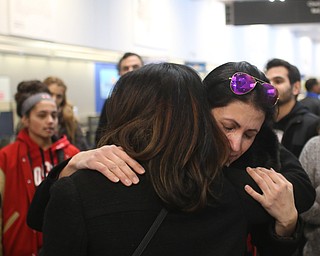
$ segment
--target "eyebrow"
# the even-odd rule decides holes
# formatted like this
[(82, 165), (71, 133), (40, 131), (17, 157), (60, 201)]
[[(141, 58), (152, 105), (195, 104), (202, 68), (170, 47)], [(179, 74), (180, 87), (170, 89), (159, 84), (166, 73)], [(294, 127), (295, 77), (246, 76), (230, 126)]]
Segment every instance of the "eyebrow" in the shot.
[(57, 111), (56, 110), (52, 111), (44, 110), (38, 110), (40, 111), (36, 111), (36, 113), (47, 113), (45, 114), (49, 113), (47, 114), (57, 113)]
[(285, 79), (285, 77), (283, 76), (277, 75), (279, 76), (276, 76), (272, 78), (268, 79), (270, 80), (279, 79)]
[[(232, 119), (227, 118), (223, 119), (234, 123), (237, 127), (241, 127), (241, 126), (238, 122), (233, 119)], [(249, 129), (245, 131), (255, 132), (257, 133), (260, 131), (256, 129)]]

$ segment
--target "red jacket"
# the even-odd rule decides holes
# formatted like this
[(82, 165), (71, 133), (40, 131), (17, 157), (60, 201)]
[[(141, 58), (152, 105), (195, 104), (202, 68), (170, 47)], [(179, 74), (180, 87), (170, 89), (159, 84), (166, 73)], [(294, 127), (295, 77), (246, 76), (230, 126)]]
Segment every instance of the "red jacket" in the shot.
[(37, 255), (42, 245), (42, 234), (29, 228), (26, 223), (26, 218), (28, 210), (36, 188), (55, 164), (59, 163), (58, 155), (61, 155), (62, 160), (69, 158), (80, 151), (69, 142), (65, 136), (54, 142), (50, 148), (44, 151), (36, 143), (31, 140), (26, 129), (20, 131), (15, 142), (5, 147), (0, 150), (0, 167), (2, 171), (0, 173), (0, 187), (2, 199), (2, 248), (4, 256), (12, 256)]

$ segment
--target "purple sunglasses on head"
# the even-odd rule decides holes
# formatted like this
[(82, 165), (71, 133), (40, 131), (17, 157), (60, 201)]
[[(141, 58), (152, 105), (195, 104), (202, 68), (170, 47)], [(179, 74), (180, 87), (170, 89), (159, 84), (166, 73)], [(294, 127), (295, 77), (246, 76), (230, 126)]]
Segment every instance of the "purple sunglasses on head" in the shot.
[(231, 91), (237, 95), (243, 95), (248, 93), (252, 91), (255, 87), (258, 82), (262, 85), (265, 91), (267, 97), (267, 101), (273, 106), (277, 103), (279, 98), (278, 95), (278, 90), (272, 85), (261, 80), (246, 73), (240, 72), (236, 72), (230, 79), (230, 85)]

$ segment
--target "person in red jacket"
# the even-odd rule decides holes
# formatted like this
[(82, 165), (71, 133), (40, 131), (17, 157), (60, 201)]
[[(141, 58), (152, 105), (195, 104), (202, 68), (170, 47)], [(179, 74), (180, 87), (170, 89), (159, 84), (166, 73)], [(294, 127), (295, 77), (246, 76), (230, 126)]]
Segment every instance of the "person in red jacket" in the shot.
[(50, 95), (47, 86), (37, 80), (25, 81), (18, 84), (17, 91), (15, 98), (17, 105), (17, 113), (21, 120), (23, 127), (18, 134), (15, 142), (6, 146), (0, 150), (0, 188), (2, 200), (2, 254), (5, 256), (11, 256), (38, 255), (38, 252), (42, 245), (42, 234), (28, 227), (26, 223), (26, 217), (28, 209), (35, 192), (36, 188), (48, 174), (53, 166), (79, 152), (77, 148), (71, 144), (65, 136), (58, 138), (55, 136), (57, 127), (57, 107), (55, 102)]

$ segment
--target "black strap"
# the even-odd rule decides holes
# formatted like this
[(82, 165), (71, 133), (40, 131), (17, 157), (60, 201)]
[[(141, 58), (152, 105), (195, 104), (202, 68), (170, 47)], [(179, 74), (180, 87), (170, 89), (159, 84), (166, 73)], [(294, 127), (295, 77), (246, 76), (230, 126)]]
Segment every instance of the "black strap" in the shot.
[(166, 216), (168, 212), (165, 208), (162, 208), (160, 212), (150, 228), (139, 245), (134, 252), (132, 256), (138, 256), (142, 254), (142, 253), (145, 249), (159, 227)]
[(64, 161), (65, 159), (64, 160), (65, 155), (64, 154), (64, 150), (62, 149), (60, 149), (56, 151), (57, 156), (58, 160), (58, 164)]

